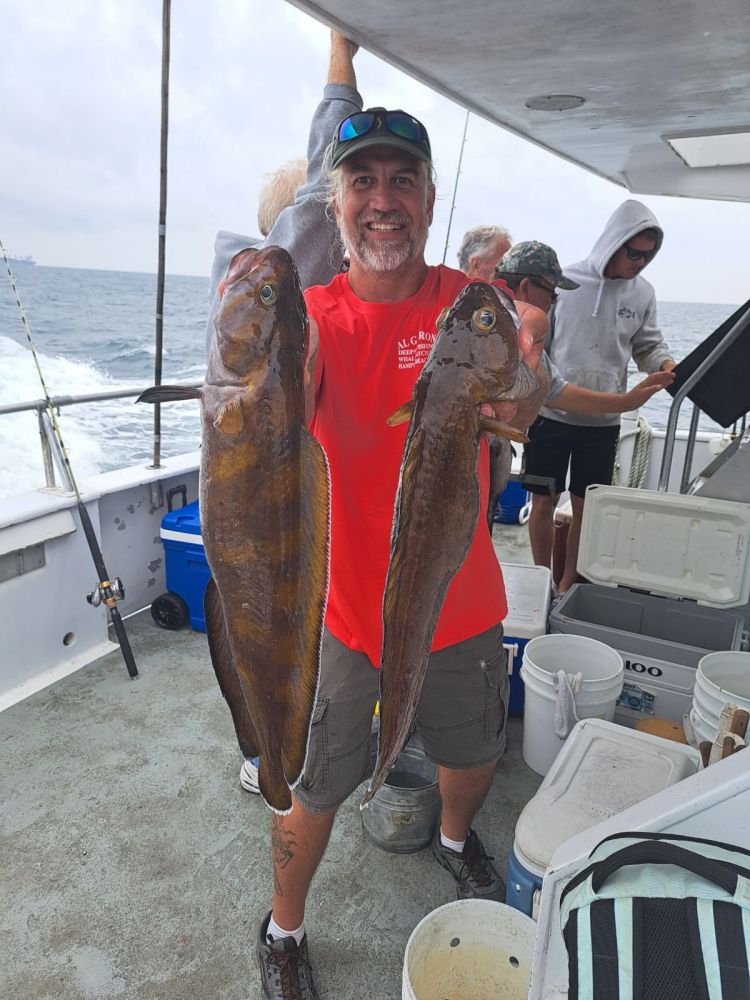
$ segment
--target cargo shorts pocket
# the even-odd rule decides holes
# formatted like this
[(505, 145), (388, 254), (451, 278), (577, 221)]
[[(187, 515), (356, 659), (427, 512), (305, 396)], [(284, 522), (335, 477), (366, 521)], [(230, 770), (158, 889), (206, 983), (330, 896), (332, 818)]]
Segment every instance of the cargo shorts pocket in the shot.
[(329, 699), (323, 698), (316, 702), (313, 714), (306, 761), (304, 770), (299, 783), (302, 788), (308, 791), (315, 790), (326, 791), (328, 785), (329, 751), (328, 714)]
[(484, 734), (484, 739), (487, 745), (494, 746), (500, 742), (503, 737), (505, 725), (509, 692), (509, 683), (507, 671), (507, 652), (503, 647), (496, 655), (489, 659), (480, 661), (485, 681)]

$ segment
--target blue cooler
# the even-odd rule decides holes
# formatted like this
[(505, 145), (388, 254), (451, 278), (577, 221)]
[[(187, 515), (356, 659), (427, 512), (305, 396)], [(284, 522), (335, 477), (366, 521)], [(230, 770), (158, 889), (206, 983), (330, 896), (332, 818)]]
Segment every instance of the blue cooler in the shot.
[(528, 501), (528, 494), (520, 482), (510, 480), (500, 495), (493, 516), (493, 521), (498, 523), (511, 524), (519, 523), (521, 511)]
[(161, 524), (160, 535), (165, 554), (166, 579), (168, 591), (179, 596), (187, 605), (190, 623), (193, 629), (206, 632), (203, 603), (205, 591), (211, 575), (202, 542), (199, 515), (198, 500), (177, 510), (171, 511), (164, 516)]
[(508, 670), (510, 683), (509, 714), (520, 717), (523, 713), (524, 701), (524, 685), (519, 673), (526, 644), (531, 639), (546, 634), (551, 590), (551, 573), (547, 567), (502, 563), (502, 569), (508, 605), (508, 614), (503, 623), (504, 635), (503, 644), (508, 654)]

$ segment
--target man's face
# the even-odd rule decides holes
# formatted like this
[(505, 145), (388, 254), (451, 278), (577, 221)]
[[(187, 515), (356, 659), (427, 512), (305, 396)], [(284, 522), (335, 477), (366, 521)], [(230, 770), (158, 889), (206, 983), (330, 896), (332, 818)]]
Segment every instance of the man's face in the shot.
[(535, 306), (547, 314), (558, 297), (557, 290), (549, 280), (539, 275), (531, 275), (523, 278), (516, 291), (515, 298)]
[(389, 147), (376, 146), (355, 154), (342, 164), (342, 182), (334, 200), (336, 218), (343, 241), (352, 261), (365, 269), (381, 272), (395, 271), (407, 264), (423, 259), (434, 202), (434, 189), (428, 181), (428, 167), (425, 162)]
[(489, 246), (485, 254), (472, 256), (469, 261), (469, 268), (466, 274), (471, 278), (478, 280), (490, 281), (499, 262), (511, 246), (509, 242), (504, 236), (497, 236)]
[(613, 279), (629, 280), (637, 276), (640, 272), (650, 261), (656, 249), (656, 240), (644, 234), (638, 234), (627, 241), (627, 243), (620, 247), (610, 259), (604, 271), (604, 276)]

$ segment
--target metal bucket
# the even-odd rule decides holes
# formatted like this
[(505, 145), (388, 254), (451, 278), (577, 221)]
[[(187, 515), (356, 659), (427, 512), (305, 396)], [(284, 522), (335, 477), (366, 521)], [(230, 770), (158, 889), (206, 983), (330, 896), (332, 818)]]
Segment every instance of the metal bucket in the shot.
[[(410, 742), (401, 752), (386, 780), (368, 805), (361, 812), (362, 827), (368, 838), (381, 849), (395, 853), (412, 853), (429, 845), (439, 822), (441, 803), (439, 792), (437, 767), (427, 759), (422, 748)], [(369, 785), (368, 780), (360, 786), (360, 799)]]

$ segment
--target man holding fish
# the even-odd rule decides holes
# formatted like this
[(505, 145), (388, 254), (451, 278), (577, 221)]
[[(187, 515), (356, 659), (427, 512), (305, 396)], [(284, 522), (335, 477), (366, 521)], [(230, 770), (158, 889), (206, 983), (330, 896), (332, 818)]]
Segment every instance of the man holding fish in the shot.
[[(374, 705), (381, 692), (382, 729), (377, 782), (381, 781), (414, 716), (427, 755), (438, 765), (443, 817), (432, 848), (437, 860), (456, 879), (458, 896), (503, 900), (505, 887), (470, 824), (488, 793), (504, 745), (508, 679), (502, 644), (502, 621), (507, 612), (503, 582), (484, 517), (489, 489), (488, 449), (482, 430), (519, 438), (534, 415), (525, 408), (521, 429), (513, 429), (517, 402), (532, 391), (547, 322), (541, 309), (519, 305), (520, 324), (509, 296), (446, 266), (428, 267), (424, 255), (435, 195), (429, 139), (423, 125), (407, 113), (376, 108), (350, 115), (340, 123), (328, 153), (332, 208), (351, 262), (349, 271), (304, 293), (310, 319), (306, 398), (311, 431), (327, 455), (331, 484), (330, 580), (318, 689), (305, 768), (293, 791), (291, 811), (273, 816), (274, 906), (261, 925), (257, 947), (264, 998), (315, 998), (304, 926), (305, 902), (310, 883), (327, 845), (337, 808), (371, 772), (370, 732)], [(461, 388), (456, 402), (440, 387), (444, 372), (452, 368)], [(450, 501), (436, 513), (427, 494), (436, 481)], [(402, 636), (421, 636), (399, 663)], [(474, 341), (495, 352), (489, 365), (475, 352)], [(390, 661), (387, 683), (380, 693), (377, 667)], [(384, 617), (398, 650), (384, 648)], [(405, 453), (406, 429), (392, 426), (412, 416)], [(432, 353), (439, 326), (442, 348)], [(443, 323), (441, 315), (464, 292)]]

